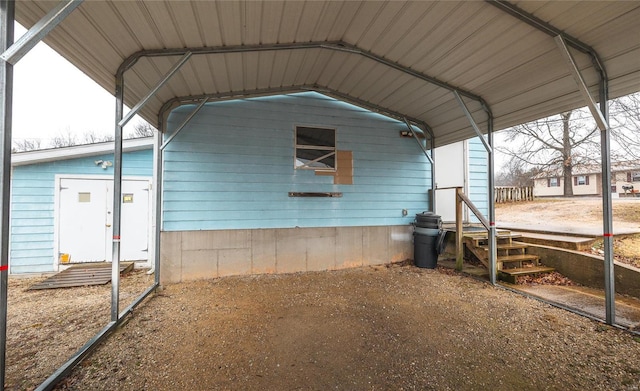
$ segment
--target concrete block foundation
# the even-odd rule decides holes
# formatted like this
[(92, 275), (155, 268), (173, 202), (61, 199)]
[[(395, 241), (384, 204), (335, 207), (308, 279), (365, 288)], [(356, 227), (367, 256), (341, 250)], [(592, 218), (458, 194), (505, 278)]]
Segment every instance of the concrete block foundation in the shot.
[(332, 270), (369, 265), (387, 264), (413, 258), (412, 226), (401, 226), (264, 229), (193, 231), (161, 232), (161, 283), (166, 284), (192, 280), (215, 278), (221, 276)]

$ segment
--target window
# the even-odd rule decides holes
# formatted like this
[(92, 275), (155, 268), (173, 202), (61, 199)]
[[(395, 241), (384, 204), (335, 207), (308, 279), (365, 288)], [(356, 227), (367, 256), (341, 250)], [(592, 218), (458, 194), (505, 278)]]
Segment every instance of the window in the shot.
[(589, 185), (589, 177), (584, 175), (579, 175), (581, 176), (575, 176), (574, 179), (574, 185), (576, 186)]
[(554, 177), (552, 178), (548, 178), (548, 187), (558, 187), (560, 186), (559, 179), (560, 178)]
[(634, 182), (640, 182), (640, 171), (634, 171), (636, 172), (631, 172), (631, 181)]
[(295, 130), (295, 169), (309, 169), (323, 171), (336, 171), (336, 129), (311, 127), (297, 126)]

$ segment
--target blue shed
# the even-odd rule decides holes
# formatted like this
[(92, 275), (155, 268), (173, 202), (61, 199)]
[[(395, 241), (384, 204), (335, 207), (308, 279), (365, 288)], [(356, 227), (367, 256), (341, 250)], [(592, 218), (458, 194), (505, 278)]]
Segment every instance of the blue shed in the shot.
[[(110, 247), (111, 243), (110, 224), (112, 202), (113, 170), (113, 142), (107, 142), (80, 146), (16, 153), (12, 154), (12, 167), (10, 255), (10, 274), (56, 272), (66, 263), (109, 261), (111, 257)], [(130, 233), (122, 254), (122, 259), (139, 261), (143, 265), (149, 265), (153, 258), (150, 252), (153, 235), (151, 224), (151, 201), (150, 190), (153, 168), (153, 138), (124, 140), (123, 171), (123, 201), (129, 210), (123, 218), (123, 229)]]

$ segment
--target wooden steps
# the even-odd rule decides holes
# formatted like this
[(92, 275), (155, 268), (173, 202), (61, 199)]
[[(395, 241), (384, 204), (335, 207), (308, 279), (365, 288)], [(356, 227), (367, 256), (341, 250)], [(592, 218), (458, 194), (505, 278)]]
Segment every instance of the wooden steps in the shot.
[[(523, 242), (514, 242), (513, 239), (519, 238), (521, 235), (515, 235), (508, 231), (499, 231), (496, 236), (496, 242), (497, 268), (499, 278), (515, 283), (517, 276), (526, 275), (531, 275), (553, 271), (555, 269), (541, 265), (539, 256), (527, 253), (528, 244)], [(466, 250), (470, 253), (489, 269), (489, 241), (487, 232), (472, 231), (463, 233), (463, 242)]]
[(517, 283), (517, 277), (525, 275), (533, 275), (543, 273), (553, 272), (555, 269), (550, 267), (540, 266), (536, 266), (534, 267), (515, 268), (509, 269), (503, 269), (498, 271), (499, 278), (505, 281), (513, 284)]

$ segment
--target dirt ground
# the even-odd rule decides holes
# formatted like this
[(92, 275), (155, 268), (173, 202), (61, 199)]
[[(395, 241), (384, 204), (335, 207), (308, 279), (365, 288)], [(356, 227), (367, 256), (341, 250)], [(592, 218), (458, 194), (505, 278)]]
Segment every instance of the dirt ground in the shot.
[[(31, 291), (27, 289), (32, 285), (45, 279), (44, 277), (30, 278), (22, 278), (10, 277), (8, 286), (7, 347), (5, 390), (27, 390), (32, 389), (41, 383), (109, 322), (111, 303), (111, 284), (99, 286)], [(153, 277), (138, 269), (122, 278), (120, 288), (120, 309), (126, 307), (148, 287), (152, 285)]]
[[(225, 278), (170, 285), (148, 298), (119, 329), (60, 384), (57, 389), (80, 390), (295, 390), (358, 389), (375, 390), (640, 390), (640, 337), (633, 335), (455, 273), (447, 269), (423, 270), (405, 264), (327, 272)], [(43, 278), (9, 279), (6, 390), (32, 390), (109, 322), (111, 285), (40, 291), (25, 290)], [(152, 284), (153, 277), (136, 270), (121, 278), (121, 309)], [(568, 219), (574, 206), (548, 208), (549, 204), (536, 212), (538, 219)], [(560, 208), (566, 212), (555, 217), (543, 216), (541, 211), (557, 213)], [(548, 201), (522, 206), (523, 213)], [(632, 205), (623, 215), (635, 213)]]
[(637, 390), (640, 385), (640, 338), (467, 277), (444, 270), (424, 270), (409, 266), (369, 267), (341, 271), (227, 278), (171, 285), (144, 304), (135, 312), (127, 325), (121, 328), (68, 378), (58, 389), (81, 390), (326, 390), (330, 389), (399, 390), (569, 390)]

